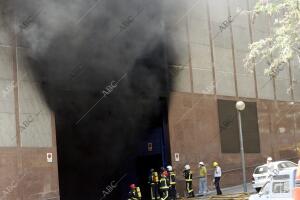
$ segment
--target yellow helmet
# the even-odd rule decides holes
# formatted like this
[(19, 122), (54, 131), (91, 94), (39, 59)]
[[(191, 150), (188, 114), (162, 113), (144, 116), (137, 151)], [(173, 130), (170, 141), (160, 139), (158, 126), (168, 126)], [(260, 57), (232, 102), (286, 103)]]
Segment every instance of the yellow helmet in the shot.
[(218, 164), (217, 162), (213, 162), (213, 166), (215, 167), (219, 165)]

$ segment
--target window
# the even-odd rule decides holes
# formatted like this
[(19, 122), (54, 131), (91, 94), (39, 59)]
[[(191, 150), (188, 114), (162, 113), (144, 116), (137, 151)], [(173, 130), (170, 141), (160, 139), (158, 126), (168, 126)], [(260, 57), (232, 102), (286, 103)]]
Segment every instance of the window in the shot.
[[(235, 107), (236, 101), (228, 100), (220, 100), (219, 98), (218, 103), (219, 129), (220, 133), (221, 143), (221, 147), (222, 153), (239, 153), (240, 151), (239, 135), (237, 115), (237, 111)], [(256, 102), (245, 102), (246, 106), (245, 110), (242, 113), (242, 126), (244, 142), (244, 147), (245, 153), (260, 153), (260, 146), (258, 126), (257, 109)]]
[(268, 167), (266, 166), (260, 166), (262, 167), (257, 167), (254, 172), (254, 174), (262, 174), (267, 172), (268, 171)]
[(278, 164), (278, 169), (281, 170), (285, 168), (296, 167), (297, 167), (297, 165), (291, 162), (283, 162)]
[(288, 181), (283, 181), (285, 182), (273, 182), (272, 189), (273, 193), (288, 193), (290, 192), (289, 183)]

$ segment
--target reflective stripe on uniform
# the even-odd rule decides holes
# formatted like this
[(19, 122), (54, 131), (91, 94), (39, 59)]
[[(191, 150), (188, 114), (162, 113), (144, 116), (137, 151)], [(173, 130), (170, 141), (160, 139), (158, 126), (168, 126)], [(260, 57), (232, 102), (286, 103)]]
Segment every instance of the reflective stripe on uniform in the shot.
[(167, 186), (162, 186), (164, 187), (160, 187), (160, 189), (169, 189), (169, 187)]
[(190, 171), (187, 179), (184, 179), (189, 182), (192, 181), (191, 175), (193, 174), (191, 173)]
[(176, 182), (172, 180), (176, 180), (175, 179), (176, 174), (173, 172), (171, 172), (170, 175), (170, 185), (175, 185), (176, 183)]
[(168, 187), (166, 178), (161, 178), (160, 183), (160, 189), (167, 189), (170, 187)]
[(161, 200), (165, 200), (168, 199), (168, 191), (165, 191), (165, 194), (167, 194), (163, 197), (161, 197)]
[(155, 197), (154, 196), (152, 187), (150, 188), (151, 190), (151, 199), (154, 200), (155, 200)]
[(189, 190), (188, 188), (188, 193), (194, 192), (193, 191), (193, 189)]
[(186, 185), (187, 187), (188, 194), (189, 193), (193, 192), (193, 189), (191, 187), (190, 189), (191, 183), (189, 183)]

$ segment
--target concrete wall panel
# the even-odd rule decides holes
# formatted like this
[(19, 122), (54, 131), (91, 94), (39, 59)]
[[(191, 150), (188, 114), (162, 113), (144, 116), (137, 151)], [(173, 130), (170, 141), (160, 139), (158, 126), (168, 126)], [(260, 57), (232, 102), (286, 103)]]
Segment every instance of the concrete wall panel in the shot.
[(193, 43), (197, 43), (207, 45), (209, 45), (209, 36), (208, 23), (207, 19), (203, 20), (205, 19), (190, 18), (189, 20), (190, 32), (189, 30), (190, 37), (190, 41)]
[(211, 57), (210, 47), (208, 46), (195, 44), (191, 44), (191, 49), (192, 63), (192, 67), (194, 68), (207, 69), (212, 70)]
[(0, 146), (7, 147), (12, 147), (16, 146), (16, 127), (15, 114), (7, 113), (0, 113)]
[(204, 94), (214, 94), (214, 88), (213, 75), (211, 70), (209, 70), (193, 68), (193, 79), (194, 91), (195, 93)]
[(189, 68), (186, 66), (180, 66), (180, 69), (175, 69), (179, 67), (174, 66), (170, 66), (169, 69), (169, 74), (171, 77), (173, 81), (173, 84), (171, 90), (173, 91), (190, 92), (191, 92), (191, 88), (190, 75)]
[(7, 45), (12, 44), (13, 40), (13, 27), (11, 21), (13, 20), (11, 15), (10, 15), (13, 11), (13, 2), (15, 1), (3, 1), (2, 3), (1, 1), (0, 14), (0, 44)]
[(12, 50), (14, 50), (10, 47), (2, 47), (0, 46), (0, 79), (11, 80), (13, 79), (12, 62)]
[(274, 98), (273, 81), (269, 78), (265, 76), (257, 76), (257, 82), (258, 98), (261, 99), (274, 99)]
[(276, 79), (275, 81), (276, 95), (277, 99), (283, 101), (291, 101), (292, 99), (291, 93), (289, 92), (290, 84), (290, 80), (288, 79)]
[(216, 90), (218, 95), (231, 96), (235, 96), (235, 90), (234, 75), (233, 73), (223, 72), (216, 71)]
[(238, 74), (237, 77), (237, 87), (239, 96), (242, 97), (254, 98), (256, 97), (255, 90), (254, 80), (253, 75), (245, 74)]
[(232, 53), (231, 49), (228, 49), (215, 47), (214, 50), (215, 63), (215, 67), (216, 71), (224, 72), (228, 72), (233, 73), (233, 68)]

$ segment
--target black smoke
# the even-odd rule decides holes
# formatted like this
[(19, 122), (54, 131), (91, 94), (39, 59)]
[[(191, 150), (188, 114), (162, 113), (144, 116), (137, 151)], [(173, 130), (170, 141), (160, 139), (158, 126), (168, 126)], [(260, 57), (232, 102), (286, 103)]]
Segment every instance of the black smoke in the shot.
[[(166, 53), (166, 39), (161, 0), (61, 0), (27, 1), (16, 1), (16, 12), (17, 20), (16, 29), (18, 33), (18, 45), (24, 46), (27, 50), (28, 54), (29, 69), (32, 70), (49, 107), (55, 112), (59, 163), (60, 196), (62, 200), (92, 200), (101, 198), (104, 190), (111, 181), (116, 181), (125, 174), (133, 163), (128, 163), (128, 158), (135, 155), (139, 141), (146, 137), (143, 133), (150, 127), (160, 123), (162, 113), (169, 97)], [(111, 199), (122, 199), (123, 192), (118, 187), (106, 198)], [(124, 185), (129, 183), (131, 177), (124, 177)]]

